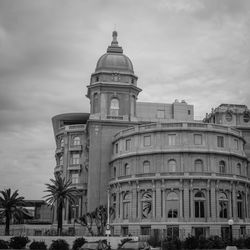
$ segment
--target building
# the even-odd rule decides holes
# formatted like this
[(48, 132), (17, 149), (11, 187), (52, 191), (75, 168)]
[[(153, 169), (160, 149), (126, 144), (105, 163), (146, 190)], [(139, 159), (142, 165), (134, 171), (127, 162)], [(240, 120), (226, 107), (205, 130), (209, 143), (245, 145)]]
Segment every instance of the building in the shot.
[[(249, 159), (250, 123), (245, 114), (249, 114), (247, 107), (240, 104), (238, 108), (244, 108), (242, 119), (238, 110), (236, 117), (230, 110), (233, 123), (221, 122), (229, 120), (226, 105), (219, 106), (226, 110), (227, 118), (222, 115), (219, 108), (215, 110), (202, 121), (195, 121), (193, 106), (188, 104), (184, 100), (180, 102), (176, 100), (171, 104), (137, 102), (138, 95), (142, 91), (137, 85), (138, 78), (135, 74), (131, 60), (123, 53), (123, 49), (117, 44), (117, 31), (114, 31), (112, 41), (105, 54), (100, 57), (97, 63), (95, 71), (90, 78), (90, 83), (87, 87), (87, 96), (90, 101), (90, 114), (66, 114), (58, 115), (52, 118), (56, 144), (56, 161), (55, 174), (61, 174), (67, 178), (71, 178), (72, 182), (81, 192), (77, 206), (73, 207), (69, 204), (64, 212), (65, 222), (72, 223), (72, 219), (79, 216), (87, 211), (93, 211), (98, 205), (107, 204), (108, 192), (111, 204), (115, 209), (115, 214), (112, 218), (111, 227), (113, 235), (126, 235), (130, 233), (134, 235), (149, 234), (153, 229), (157, 233), (164, 232), (170, 236), (177, 235), (182, 239), (191, 234), (198, 236), (220, 235), (226, 237), (229, 231), (228, 220), (233, 217), (234, 223), (234, 237), (240, 237), (250, 230), (250, 212), (248, 204), (250, 203), (248, 165)], [(243, 119), (243, 123), (238, 122)]]

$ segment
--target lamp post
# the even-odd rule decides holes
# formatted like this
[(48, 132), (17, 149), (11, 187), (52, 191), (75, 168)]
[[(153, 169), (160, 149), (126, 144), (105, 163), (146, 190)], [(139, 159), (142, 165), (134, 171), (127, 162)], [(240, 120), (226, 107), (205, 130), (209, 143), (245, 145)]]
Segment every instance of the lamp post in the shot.
[(230, 239), (230, 246), (232, 246), (233, 237), (232, 230), (232, 226), (234, 223), (233, 219), (229, 219), (228, 222), (229, 227)]

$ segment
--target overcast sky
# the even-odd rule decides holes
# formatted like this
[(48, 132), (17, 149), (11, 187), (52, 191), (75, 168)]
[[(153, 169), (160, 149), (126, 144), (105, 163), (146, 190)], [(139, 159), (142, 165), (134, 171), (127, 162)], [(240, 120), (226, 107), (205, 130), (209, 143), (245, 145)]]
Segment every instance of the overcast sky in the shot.
[(222, 103), (233, 103), (250, 105), (250, 60), (250, 0), (156, 0), (95, 0), (67, 1), (45, 0), (41, 1), (27, 0), (0, 0), (0, 160), (0, 190), (6, 188), (19, 189), (20, 194), (29, 199), (41, 199), (44, 194), (45, 185), (53, 175), (55, 145), (50, 117), (61, 113), (74, 112), (89, 112), (89, 101), (85, 96), (91, 73), (93, 73), (98, 59), (106, 50), (111, 41), (111, 34), (115, 27), (118, 32), (118, 40), (125, 53), (133, 62), (135, 73), (139, 76), (138, 86), (143, 89), (139, 96), (139, 101), (146, 101), (172, 103), (175, 99), (184, 100), (195, 107), (195, 117), (200, 119), (213, 108)]

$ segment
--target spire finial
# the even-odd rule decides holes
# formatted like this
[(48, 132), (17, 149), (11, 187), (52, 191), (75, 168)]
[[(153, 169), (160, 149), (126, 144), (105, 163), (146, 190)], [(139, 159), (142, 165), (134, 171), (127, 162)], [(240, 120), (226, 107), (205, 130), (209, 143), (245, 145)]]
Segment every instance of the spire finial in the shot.
[(112, 44), (113, 45), (117, 44), (116, 45), (118, 44), (117, 38), (118, 34), (117, 31), (114, 30), (112, 34), (113, 39)]

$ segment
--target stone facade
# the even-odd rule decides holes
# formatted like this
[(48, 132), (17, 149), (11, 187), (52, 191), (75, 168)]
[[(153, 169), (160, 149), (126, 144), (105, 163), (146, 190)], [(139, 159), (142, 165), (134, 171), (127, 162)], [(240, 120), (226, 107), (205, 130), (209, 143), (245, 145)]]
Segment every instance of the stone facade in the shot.
[(87, 96), (90, 101), (90, 114), (64, 114), (56, 116), (52, 119), (57, 148), (55, 154), (57, 163), (54, 172), (72, 180), (72, 185), (82, 191), (77, 206), (73, 207), (69, 204), (64, 212), (65, 221), (70, 223), (75, 218), (88, 211), (92, 211), (99, 205), (107, 204), (108, 196), (115, 212), (111, 217), (111, 230), (113, 235), (134, 235), (156, 233), (164, 233), (170, 236), (177, 235), (182, 239), (191, 234), (198, 236), (220, 235), (224, 237), (228, 234), (228, 220), (233, 217), (234, 223), (233, 227), (235, 238), (246, 234), (250, 228), (250, 211), (249, 207), (250, 199), (249, 180), (250, 132), (249, 111), (246, 106), (223, 104), (206, 116), (203, 122), (194, 120), (194, 112), (193, 105), (187, 104), (184, 100), (180, 102), (176, 100), (171, 104), (136, 102), (141, 89), (137, 87), (138, 78), (134, 73), (132, 62), (123, 52), (117, 41), (117, 32), (113, 32), (113, 39), (105, 54), (101, 56), (97, 63), (95, 71), (90, 78), (90, 83), (87, 87)]

